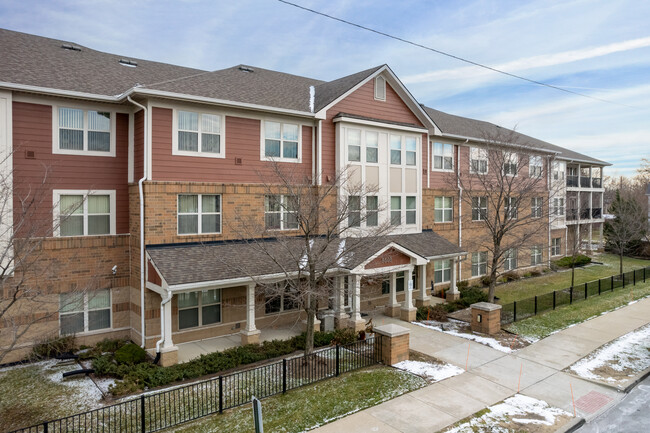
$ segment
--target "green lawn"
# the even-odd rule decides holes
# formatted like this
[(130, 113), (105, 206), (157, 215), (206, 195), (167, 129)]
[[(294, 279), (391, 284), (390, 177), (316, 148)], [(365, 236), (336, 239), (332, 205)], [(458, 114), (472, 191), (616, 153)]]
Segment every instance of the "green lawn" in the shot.
[[(507, 304), (519, 300), (567, 288), (571, 286), (571, 270), (566, 271), (550, 272), (539, 277), (534, 277), (499, 285), (496, 288), (496, 296), (500, 299), (499, 304)], [(575, 273), (575, 285), (583, 284), (586, 282), (595, 280), (617, 274), (619, 269), (619, 261), (618, 256), (609, 254), (594, 255), (593, 260), (598, 262), (602, 262), (603, 266), (594, 264), (581, 268), (576, 268)], [(624, 269), (626, 272), (630, 270), (646, 266), (650, 266), (650, 260), (644, 260), (626, 257), (624, 260)]]
[[(291, 391), (284, 395), (280, 395), (262, 400), (264, 430), (270, 432), (300, 432), (317, 427), (346, 415), (378, 404), (427, 385), (425, 380), (402, 371), (382, 366), (377, 366), (348, 373), (341, 376)], [(222, 415), (215, 415), (179, 426), (171, 431), (177, 432), (254, 432), (253, 418), (251, 404), (224, 412)]]
[(625, 305), (634, 300), (650, 296), (650, 279), (644, 283), (639, 283), (635, 286), (632, 285), (617, 289), (613, 292), (606, 292), (599, 296), (594, 296), (582, 301), (560, 307), (554, 310), (505, 326), (507, 330), (533, 340), (543, 338), (554, 332), (565, 328), (573, 324), (582, 322), (590, 318)]

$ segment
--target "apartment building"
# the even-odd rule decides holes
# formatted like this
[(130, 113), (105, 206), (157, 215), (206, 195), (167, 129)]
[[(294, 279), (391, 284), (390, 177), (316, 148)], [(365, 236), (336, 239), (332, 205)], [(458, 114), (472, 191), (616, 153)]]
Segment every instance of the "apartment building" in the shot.
[[(274, 245), (274, 234), (300, 234), (285, 187), (268, 193), (277, 167), (309, 180), (315, 188), (335, 184), (339, 202), (343, 198), (366, 217), (358, 224), (357, 239), (383, 223), (391, 229), (335, 267), (331, 305), (321, 305), (335, 315), (337, 326), (364, 327), (363, 312), (382, 308), (385, 314), (413, 320), (416, 306), (425, 305), (443, 289), (457, 297), (456, 280), (476, 281), (487, 272), (488, 253), (477, 246), (486, 243), (481, 218), (482, 202), (464, 203), (457, 178), (525, 167), (520, 176), (541, 178), (539, 196), (524, 211), (537, 215), (538, 236), (519, 251), (508, 251), (501, 272), (544, 266), (551, 257), (568, 253), (568, 231), (577, 226), (586, 248), (594, 248), (593, 236), (602, 233), (602, 172), (605, 162), (509, 130), (515, 140), (498, 144), (509, 154), (508, 166), (490, 167), (487, 161), (489, 139), (505, 130), (489, 123), (455, 116), (422, 106), (386, 64), (328, 82), (244, 65), (216, 71), (205, 71), (103, 53), (72, 43), (0, 29), (0, 145), (6, 198), (3, 241), (17, 259), (5, 262), (4, 306), (16, 287), (31, 294), (15, 304), (0, 325), (0, 347), (13, 349), (3, 362), (20, 359), (37, 340), (53, 335), (73, 334), (84, 344), (107, 338), (125, 337), (161, 354), (162, 364), (176, 363), (183, 344), (221, 336), (244, 343), (258, 342), (278, 327), (299, 327), (306, 318), (300, 307), (278, 295), (269, 298), (260, 288), (260, 282), (277, 283), (295, 263), (281, 263), (282, 250)], [(349, 194), (339, 175), (344, 172), (346, 181), (374, 187), (374, 193), (361, 199)], [(264, 237), (273, 260), (253, 249), (250, 239)], [(254, 221), (260, 232), (243, 231), (243, 220)], [(354, 237), (340, 247), (354, 245)]]

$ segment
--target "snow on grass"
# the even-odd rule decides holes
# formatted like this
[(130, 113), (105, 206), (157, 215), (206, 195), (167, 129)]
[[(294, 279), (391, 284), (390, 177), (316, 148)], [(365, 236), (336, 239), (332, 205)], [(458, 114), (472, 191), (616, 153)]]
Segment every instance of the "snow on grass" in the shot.
[(557, 421), (557, 417), (570, 417), (569, 413), (560, 409), (552, 407), (545, 402), (529, 397), (520, 394), (516, 394), (500, 403), (488, 408), (486, 413), (472, 418), (468, 421), (444, 431), (447, 433), (476, 432), (502, 433), (517, 432), (522, 430), (517, 424), (530, 424), (544, 426), (553, 426)]
[(409, 372), (416, 375), (431, 379), (436, 382), (451, 377), (458, 375), (464, 372), (464, 370), (450, 364), (435, 364), (418, 361), (406, 360), (393, 365), (393, 367)]
[(508, 347), (501, 345), (499, 341), (491, 337), (487, 337), (461, 332), (458, 331), (459, 326), (465, 323), (451, 319), (450, 321), (445, 323), (433, 321), (413, 322), (411, 323), (419, 326), (445, 333), (477, 342), (488, 346), (496, 350), (507, 353), (515, 352)]
[(596, 370), (601, 367), (609, 367), (618, 372), (632, 371), (631, 376), (650, 367), (650, 324), (642, 328), (627, 334), (613, 341), (574, 364), (569, 369), (578, 375), (585, 378), (599, 380), (604, 380), (608, 382), (617, 382), (618, 380), (613, 377), (604, 377), (598, 374)]

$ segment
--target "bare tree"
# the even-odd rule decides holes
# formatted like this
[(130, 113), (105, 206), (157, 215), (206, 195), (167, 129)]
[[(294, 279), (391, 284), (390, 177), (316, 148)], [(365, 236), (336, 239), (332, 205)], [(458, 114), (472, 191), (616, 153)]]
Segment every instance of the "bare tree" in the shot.
[(464, 217), (465, 224), (471, 221), (482, 221), (481, 227), (475, 230), (483, 230), (482, 234), (466, 241), (462, 247), (474, 251), (487, 251), (489, 255), (487, 274), (489, 285), (488, 297), (490, 302), (494, 302), (495, 286), (505, 261), (518, 262), (518, 258), (511, 256), (522, 247), (535, 245), (544, 248), (549, 240), (539, 241), (548, 230), (549, 218), (549, 199), (552, 194), (547, 185), (549, 160), (537, 152), (514, 131), (504, 129), (496, 135), (484, 134), (482, 146), (470, 149), (470, 170), (464, 167), (447, 177), (447, 187), (458, 191), (459, 201), (465, 208), (471, 208), (471, 214)]
[[(309, 177), (298, 171), (274, 162), (270, 173), (264, 173), (262, 186), (266, 211), (263, 221), (259, 216), (239, 214), (236, 219), (238, 225), (232, 229), (247, 243), (253, 254), (264, 257), (261, 261), (270, 262), (279, 275), (272, 281), (258, 276), (250, 275), (257, 283), (258, 290), (275, 303), (282, 299), (286, 306), (302, 309), (307, 314), (305, 355), (313, 352), (314, 321), (320, 305), (327, 304), (335, 289), (334, 277), (355, 252), (367, 248), (391, 229), (388, 221), (382, 222), (380, 216), (384, 206), (377, 193), (379, 188), (355, 182), (355, 170), (345, 170), (333, 176), (329, 183), (316, 186)], [(250, 269), (241, 268), (242, 272), (250, 273)]]
[(606, 221), (604, 229), (604, 235), (606, 239), (608, 248), (613, 252), (619, 256), (619, 272), (623, 274), (623, 256), (637, 247), (647, 232), (647, 218), (640, 203), (633, 196), (617, 191), (616, 197), (610, 206), (610, 213), (614, 215), (614, 219)]

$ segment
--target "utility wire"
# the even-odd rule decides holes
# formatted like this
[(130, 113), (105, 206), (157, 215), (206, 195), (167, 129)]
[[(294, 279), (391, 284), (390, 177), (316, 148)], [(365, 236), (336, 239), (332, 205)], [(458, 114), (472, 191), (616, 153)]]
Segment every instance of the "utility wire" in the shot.
[(405, 39), (337, 17), (285, 0), (276, 0), (282, 3), (337, 21), (383, 36), (433, 52), (479, 67), (501, 74), (537, 85), (542, 86), (578, 96), (602, 102), (635, 109), (639, 108), (628, 105), (600, 98), (577, 92), (561, 87), (531, 79), (492, 67), (430, 47)]

